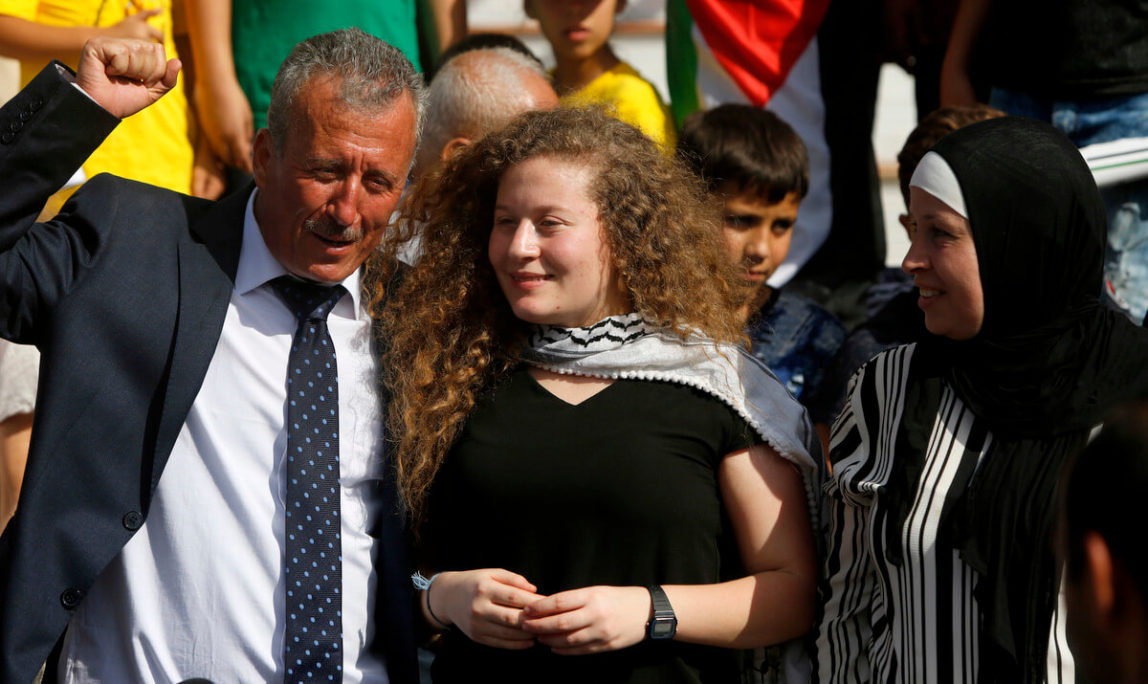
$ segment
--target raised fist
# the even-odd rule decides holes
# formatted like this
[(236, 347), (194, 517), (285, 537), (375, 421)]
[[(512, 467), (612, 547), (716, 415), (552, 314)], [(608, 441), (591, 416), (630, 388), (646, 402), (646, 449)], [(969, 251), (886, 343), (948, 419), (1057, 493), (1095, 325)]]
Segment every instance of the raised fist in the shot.
[(175, 85), (181, 64), (178, 59), (167, 60), (163, 44), (133, 39), (98, 37), (90, 40), (83, 46), (75, 83), (110, 113), (120, 118), (129, 116), (152, 104)]

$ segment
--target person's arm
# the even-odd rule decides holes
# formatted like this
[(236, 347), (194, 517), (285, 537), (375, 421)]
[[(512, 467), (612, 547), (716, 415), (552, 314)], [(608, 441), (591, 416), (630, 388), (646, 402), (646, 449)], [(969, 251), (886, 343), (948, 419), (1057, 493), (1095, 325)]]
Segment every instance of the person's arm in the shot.
[(187, 5), (188, 30), (197, 77), (194, 98), (201, 132), (206, 138), (216, 157), (225, 164), (252, 173), (251, 151), (254, 133), (253, 112), (236, 76), (231, 39), (231, 0), (197, 0)]
[(814, 430), (822, 447), (822, 452), (821, 457), (824, 458), (831, 471), (831, 463), (829, 460), (829, 456), (831, 432), (831, 426), (824, 423), (814, 422)]
[[(797, 469), (766, 446), (760, 445), (725, 456), (719, 468), (718, 481), (747, 575), (737, 580), (707, 585), (663, 585), (677, 619), (676, 640), (732, 648), (749, 648), (782, 642), (806, 634), (813, 622), (817, 572), (813, 539), (802, 481)], [(613, 650), (636, 644), (646, 638), (646, 625), (652, 614), (652, 601), (646, 587), (595, 586), (558, 593), (526, 606), (523, 627), (558, 653), (573, 655)]]
[[(108, 225), (83, 219), (68, 223), (57, 219), (45, 224), (34, 223), (46, 199), (56, 191), (118, 124), (119, 120), (151, 104), (175, 85), (180, 65), (179, 60), (166, 60), (162, 44), (100, 38), (85, 44), (74, 83), (61, 64), (50, 64), (0, 110), (0, 178), (4, 178), (4, 199), (0, 203), (0, 316), (0, 336), (19, 343), (39, 342), (37, 326), (75, 283), (107, 239)], [(72, 213), (80, 213), (98, 203), (99, 187), (107, 178), (99, 176), (75, 194), (69, 206)], [(36, 240), (21, 239), (35, 228)]]
[(226, 189), (227, 184), (224, 165), (219, 161), (204, 135), (200, 135), (196, 142), (193, 165), (191, 194), (196, 197), (213, 200), (218, 199)]
[(422, 0), (429, 7), (436, 36), (438, 55), (467, 36), (467, 17), (465, 0)]
[(961, 0), (957, 11), (940, 74), (940, 106), (970, 106), (978, 103), (970, 77), (970, 71), (973, 50), (985, 22), (992, 0)]
[(40, 60), (57, 59), (75, 65), (84, 45), (88, 40), (99, 37), (138, 39), (157, 42), (162, 41), (162, 32), (147, 23), (148, 18), (160, 14), (160, 9), (142, 11), (127, 17), (112, 27), (76, 26), (52, 26), (10, 15), (0, 15), (0, 55), (20, 60)]
[(925, 35), (925, 29), (921, 15), (920, 0), (886, 0), (883, 4), (883, 35), (882, 45), (883, 61), (893, 61), (909, 73), (913, 73), (915, 64), (913, 59), (919, 46)]
[(27, 460), (32, 426), (33, 413), (19, 413), (0, 421), (0, 531), (1, 533), (15, 512)]

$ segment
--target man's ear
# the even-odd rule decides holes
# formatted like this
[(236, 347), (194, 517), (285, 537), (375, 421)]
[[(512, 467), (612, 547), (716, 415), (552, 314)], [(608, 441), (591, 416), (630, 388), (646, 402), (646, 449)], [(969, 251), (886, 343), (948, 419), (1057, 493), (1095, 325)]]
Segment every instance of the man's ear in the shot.
[(1117, 588), (1113, 557), (1107, 543), (1101, 535), (1094, 531), (1086, 531), (1081, 542), (1081, 550), (1084, 568), (1083, 579), (1086, 585), (1084, 590), (1089, 601), (1099, 620), (1106, 622), (1111, 621), (1113, 609), (1118, 609), (1116, 596)]
[(441, 160), (445, 163), (472, 143), (471, 139), (463, 137), (457, 137), (448, 141), (443, 147), (441, 153)]
[(252, 159), (253, 163), (253, 174), (255, 182), (258, 187), (265, 187), (266, 179), (272, 156), (276, 154), (270, 132), (268, 128), (262, 128), (257, 132), (253, 145)]

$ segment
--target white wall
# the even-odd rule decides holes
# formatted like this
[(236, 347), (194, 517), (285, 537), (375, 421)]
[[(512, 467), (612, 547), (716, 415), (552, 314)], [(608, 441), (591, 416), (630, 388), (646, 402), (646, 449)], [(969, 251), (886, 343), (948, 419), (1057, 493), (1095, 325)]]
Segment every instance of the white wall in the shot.
[(886, 253), (887, 266), (899, 267), (909, 245), (907, 236), (897, 217), (906, 211), (897, 176), (896, 156), (916, 124), (916, 109), (913, 77), (896, 65), (886, 64), (881, 69), (873, 137), (873, 142), (878, 165), (882, 178), (881, 190), (887, 246)]

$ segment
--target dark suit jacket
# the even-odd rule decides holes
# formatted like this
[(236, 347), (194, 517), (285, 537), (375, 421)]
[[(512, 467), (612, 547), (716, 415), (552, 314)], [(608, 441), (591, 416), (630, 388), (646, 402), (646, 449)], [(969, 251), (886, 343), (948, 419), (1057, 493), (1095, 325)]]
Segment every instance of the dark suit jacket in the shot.
[[(31, 449), (17, 513), (0, 539), (0, 682), (29, 682), (58, 642), (86, 591), (144, 521), (155, 486), (201, 384), (220, 335), (238, 263), (247, 192), (213, 203), (107, 175), (96, 176), (77, 192), (58, 218), (45, 224), (34, 223), (41, 206), (119, 122), (64, 79), (52, 64), (0, 111), (0, 335), (16, 342), (37, 344), (43, 356)], [(387, 478), (386, 516), (376, 527), (382, 543), (378, 564), (377, 648), (384, 654), (392, 682), (417, 682), (408, 556), (391, 477)]]

